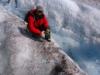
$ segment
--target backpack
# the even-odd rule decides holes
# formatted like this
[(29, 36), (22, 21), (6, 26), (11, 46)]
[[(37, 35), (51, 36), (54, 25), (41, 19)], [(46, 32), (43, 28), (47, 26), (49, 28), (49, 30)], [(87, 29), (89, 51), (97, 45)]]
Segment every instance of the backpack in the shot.
[(30, 15), (35, 16), (32, 14), (32, 10), (28, 12), (27, 12), (24, 19), (26, 26), (27, 24), (26, 29), (28, 29), (28, 18)]
[(24, 21), (28, 23), (28, 18), (30, 14), (31, 16), (31, 11), (28, 11), (30, 12), (26, 13), (24, 20)]
[(30, 11), (28, 12), (27, 12), (24, 19), (26, 27), (26, 31), (29, 32), (28, 27), (28, 18), (30, 14), (31, 16), (31, 11)]

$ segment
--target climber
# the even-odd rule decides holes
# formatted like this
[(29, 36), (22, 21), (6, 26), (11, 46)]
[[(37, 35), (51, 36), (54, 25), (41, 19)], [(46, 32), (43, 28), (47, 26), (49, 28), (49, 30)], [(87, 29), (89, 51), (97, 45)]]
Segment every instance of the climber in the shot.
[(27, 28), (29, 32), (30, 32), (35, 36), (40, 38), (44, 38), (46, 40), (50, 42), (51, 41), (50, 38), (50, 27), (49, 27), (47, 19), (43, 12), (43, 8), (41, 6), (37, 6), (36, 9), (33, 9), (28, 12), (25, 18), (25, 21), (28, 23)]

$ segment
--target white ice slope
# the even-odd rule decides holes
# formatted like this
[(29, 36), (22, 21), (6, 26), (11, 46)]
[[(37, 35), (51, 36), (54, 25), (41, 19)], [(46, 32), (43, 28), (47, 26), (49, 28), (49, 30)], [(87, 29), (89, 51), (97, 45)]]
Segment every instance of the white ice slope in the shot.
[(6, 10), (2, 7), (0, 5), (0, 10), (3, 10), (0, 12), (0, 16), (3, 16), (1, 17), (0, 18), (0, 36), (1, 34), (0, 41), (0, 75), (86, 75), (73, 60), (58, 47), (53, 43), (44, 42), (40, 42), (39, 40), (32, 37), (29, 33), (25, 32), (26, 24), (25, 26), (24, 21), (19, 18)]
[(89, 75), (99, 75), (100, 73), (100, 50), (99, 52), (100, 46), (100, 14), (100, 10), (96, 8), (94, 8), (81, 2), (77, 2), (70, 0), (9, 0), (9, 3), (8, 0), (1, 0), (1, 3), (3, 6), (4, 4), (6, 8), (11, 11), (17, 15), (22, 18), (24, 17), (26, 12), (36, 5), (42, 5), (49, 21), (50, 27), (51, 25), (52, 33), (53, 33), (52, 36), (56, 41), (65, 51), (66, 52), (75, 60), (79, 63), (82, 68), (87, 71)]

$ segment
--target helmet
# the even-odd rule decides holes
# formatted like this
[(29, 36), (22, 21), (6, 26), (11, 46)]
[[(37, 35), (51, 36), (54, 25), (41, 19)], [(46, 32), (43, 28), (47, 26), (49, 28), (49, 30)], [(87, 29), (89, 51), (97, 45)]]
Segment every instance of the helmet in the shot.
[(36, 9), (38, 11), (43, 11), (43, 10), (42, 6), (37, 6)]
[(43, 15), (43, 8), (41, 6), (37, 6), (36, 9), (36, 15), (42, 17)]

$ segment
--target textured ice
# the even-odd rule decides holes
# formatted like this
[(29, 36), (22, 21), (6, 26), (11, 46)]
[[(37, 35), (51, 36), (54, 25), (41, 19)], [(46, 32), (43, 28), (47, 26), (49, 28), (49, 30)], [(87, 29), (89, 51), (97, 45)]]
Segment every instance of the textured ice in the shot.
[[(25, 31), (26, 25), (25, 25), (23, 20), (22, 20), (16, 16), (12, 14), (12, 13), (0, 6), (0, 10), (3, 10), (0, 12), (2, 16), (1, 18), (0, 16), (0, 37), (1, 35), (0, 40), (0, 75), (64, 75), (68, 74), (75, 75), (86, 75), (73, 60), (66, 54), (65, 53), (62, 49), (56, 46), (55, 43), (51, 42), (53, 43), (45, 42), (41, 42), (37, 39), (32, 37), (29, 33)], [(2, 18), (3, 16), (3, 20)], [(58, 66), (60, 67), (57, 67)]]
[[(22, 18), (24, 18), (26, 12), (36, 5), (40, 5), (44, 7), (45, 14), (46, 14), (49, 21), (50, 27), (51, 25), (52, 32), (52, 36), (56, 42), (60, 46), (64, 49), (64, 51), (68, 53), (75, 61), (79, 63), (80, 67), (87, 71), (89, 75), (99, 75), (100, 73), (100, 68), (99, 70), (100, 64), (96, 63), (97, 59), (100, 62), (100, 27), (100, 9), (97, 9), (99, 8), (95, 6), (97, 2), (98, 3), (100, 3), (95, 1), (84, 0), (80, 0), (78, 3), (77, 0), (9, 0), (9, 2), (6, 0), (0, 0), (2, 5), (5, 5), (5, 9), (6, 8), (10, 11), (11, 11), (18, 16)], [(93, 68), (90, 67), (91, 63), (93, 66)], [(2, 18), (1, 22), (3, 20)], [(1, 36), (4, 37), (6, 36)], [(90, 5), (92, 6), (89, 6)], [(98, 6), (100, 7), (99, 5)]]

